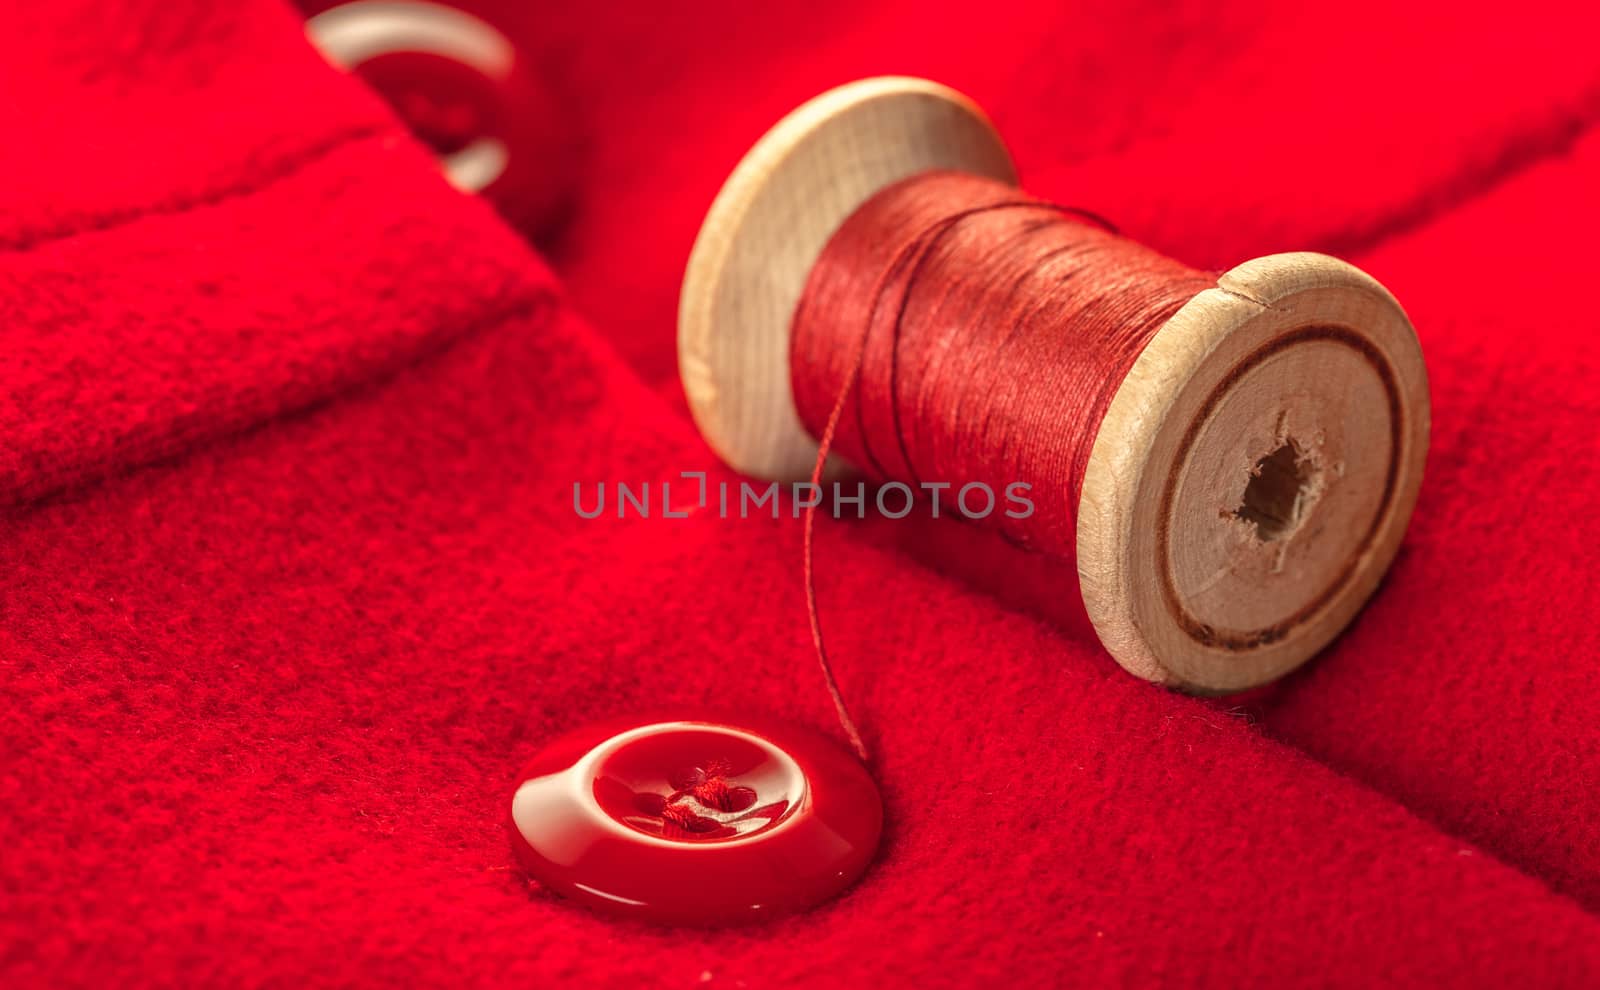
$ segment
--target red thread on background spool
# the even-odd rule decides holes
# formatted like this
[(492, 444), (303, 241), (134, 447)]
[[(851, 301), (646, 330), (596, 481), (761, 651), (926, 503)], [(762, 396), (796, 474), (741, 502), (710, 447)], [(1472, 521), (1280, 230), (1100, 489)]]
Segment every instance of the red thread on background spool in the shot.
[[(1146, 344), (1175, 312), (1216, 280), (1076, 216), (1075, 212), (1025, 195), (999, 182), (964, 173), (930, 171), (881, 190), (844, 222), (816, 261), (792, 320), (791, 375), (799, 418), (821, 445), (811, 484), (819, 485), (827, 455), (835, 445), (857, 465), (882, 480), (984, 483), (1000, 497), (1012, 482), (1029, 482), (1035, 514), (1019, 521), (996, 511), (985, 520), (1015, 544), (1075, 562), (1077, 505), (1094, 439), (1112, 398)], [(804, 577), (814, 646), (843, 727), (863, 759), (867, 752), (833, 679), (813, 587), (814, 506), (804, 523)]]

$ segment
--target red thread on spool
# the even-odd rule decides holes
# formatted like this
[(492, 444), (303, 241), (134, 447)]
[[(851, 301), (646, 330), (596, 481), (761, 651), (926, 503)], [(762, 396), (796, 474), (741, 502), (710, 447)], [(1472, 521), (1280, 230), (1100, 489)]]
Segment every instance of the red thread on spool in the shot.
[[(1426, 372), (1411, 322), (1382, 284), (1338, 259), (1298, 251), (1247, 260), (1211, 278), (1070, 220), (1065, 212), (1010, 190), (1016, 173), (993, 125), (968, 98), (928, 80), (887, 77), (852, 82), (808, 101), (772, 128), (733, 170), (707, 214), (686, 268), (679, 314), (679, 364), (686, 399), (705, 440), (731, 468), (773, 482), (819, 478), (819, 433), (880, 476), (961, 483), (961, 470), (1053, 488), (1029, 493), (1041, 511), (1031, 521), (992, 520), (1057, 568), (1064, 557), (1075, 565), (1084, 613), (1112, 658), (1137, 678), (1198, 694), (1230, 693), (1267, 683), (1312, 658), (1352, 620), (1393, 560), (1416, 502), (1430, 432)], [(828, 675), (819, 621), (812, 617), (819, 657)], [(845, 730), (855, 731), (830, 679)], [(943, 169), (994, 181), (933, 175)]]
[[(810, 482), (819, 486), (828, 453), (835, 446), (875, 477), (912, 482), (984, 483), (998, 494), (1014, 481), (1031, 484), (1036, 512), (1022, 521), (998, 513), (988, 517), (1014, 544), (1075, 561), (1076, 513), (1091, 450), (1106, 409), (1140, 352), (1173, 313), (1216, 280), (1083, 219), (1088, 215), (1023, 195), (1007, 185), (966, 173), (928, 172), (885, 188), (860, 207), (835, 233), (813, 267), (792, 321), (791, 374), (799, 417), (821, 445)], [(804, 578), (813, 644), (842, 724), (859, 754), (866, 752), (831, 671), (814, 590), (814, 505), (804, 520)]]

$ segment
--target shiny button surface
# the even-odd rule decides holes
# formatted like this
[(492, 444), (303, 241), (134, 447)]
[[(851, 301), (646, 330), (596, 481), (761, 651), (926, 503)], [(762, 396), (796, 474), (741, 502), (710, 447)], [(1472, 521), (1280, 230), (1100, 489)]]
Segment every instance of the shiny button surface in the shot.
[(417, 138), (434, 150), (449, 181), (463, 191), (483, 194), (513, 222), (531, 232), (552, 218), (563, 196), (567, 177), (564, 131), (554, 99), (507, 37), (486, 21), (451, 6), (418, 0), (359, 0), (330, 7), (307, 19), (307, 36), (331, 62), (358, 75), (387, 100)]
[(810, 907), (841, 892), (858, 878), (875, 853), (882, 826), (882, 806), (875, 784), (861, 764), (828, 738), (796, 727), (743, 720), (676, 720), (631, 726), (595, 726), (549, 743), (526, 770), (511, 802), (513, 847), (525, 869), (550, 890), (603, 910), (666, 924), (726, 924), (757, 920)]

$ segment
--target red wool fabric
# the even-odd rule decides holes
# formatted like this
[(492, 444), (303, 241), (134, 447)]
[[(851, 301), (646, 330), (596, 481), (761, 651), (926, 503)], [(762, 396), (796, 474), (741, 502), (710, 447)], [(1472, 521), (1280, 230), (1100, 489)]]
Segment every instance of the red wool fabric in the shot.
[[(1593, 12), (1504, 10), (1448, 17), (1361, 0), (1333, 12), (1227, 2), (1201, 15), (1143, 2), (1104, 12), (1031, 5), (942, 12), (914, 3), (767, 5), (478, 6), (548, 68), (574, 124), (552, 161), (578, 175), (569, 227), (547, 235), (544, 261), (482, 203), (452, 191), (381, 101), (319, 60), (286, 6), (140, 1), (34, 5), (0, 34), (0, 117), (11, 148), (0, 190), (0, 967), (7, 985), (189, 983), (755, 986), (1050, 983), (1593, 985), (1600, 980), (1600, 651), (1589, 555), (1600, 542), (1600, 327), (1584, 300), (1600, 213), (1600, 79)], [(1030, 192), (1111, 216), (1128, 235), (1198, 267), (1294, 248), (1339, 252), (1387, 283), (1414, 317), (1430, 365), (1436, 429), (1420, 506), (1395, 570), (1353, 628), (1306, 670), (1245, 700), (1197, 701), (1131, 679), (1080, 629), (1044, 621), (952, 558), (933, 563), (890, 524), (824, 523), (818, 585), (840, 682), (871, 747), (889, 818), (879, 861), (838, 901), (762, 927), (715, 931), (660, 929), (593, 916), (538, 889), (513, 868), (504, 819), (518, 767), (545, 739), (595, 720), (669, 709), (746, 709), (831, 731), (804, 621), (796, 520), (581, 520), (570, 509), (573, 482), (673, 480), (685, 469), (730, 482), (684, 416), (673, 367), (676, 285), (699, 219), (729, 167), (781, 113), (832, 84), (883, 71), (927, 74), (971, 93), (1011, 141)]]

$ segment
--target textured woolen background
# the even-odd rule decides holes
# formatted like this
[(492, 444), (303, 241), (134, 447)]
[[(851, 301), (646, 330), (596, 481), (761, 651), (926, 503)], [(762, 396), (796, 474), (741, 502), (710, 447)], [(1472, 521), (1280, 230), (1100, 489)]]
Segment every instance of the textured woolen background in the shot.
[[(1600, 980), (1600, 687), (1592, 556), (1600, 541), (1600, 323), (1587, 301), (1600, 208), (1600, 77), (1594, 16), (1514, 5), (1458, 17), (1363, 0), (1336, 8), (1234, 3), (1183, 13), (1153, 1), (1104, 10), (820, 1), (777, 13), (755, 3), (518, 6), (501, 19), (561, 90), (573, 140), (547, 152), (571, 176), (571, 219), (540, 258), (482, 204), (450, 191), (381, 103), (306, 47), (296, 13), (275, 3), (132, 0), (12, 11), (0, 48), (0, 637), (0, 958), (7, 983), (472, 983), (772, 987), (810, 984), (1147, 981), (1593, 985)], [(1434, 376), (1435, 441), (1417, 517), (1389, 582), (1348, 634), (1303, 674), (1234, 706), (1179, 697), (1128, 678), (1093, 643), (910, 553), (880, 527), (827, 525), (821, 582), (841, 680), (876, 754), (891, 823), (878, 864), (838, 902), (760, 929), (692, 933), (619, 924), (562, 904), (512, 871), (503, 819), (518, 766), (547, 736), (599, 717), (680, 705), (744, 706), (826, 729), (831, 720), (802, 621), (797, 522), (578, 521), (569, 508), (573, 480), (658, 480), (715, 464), (684, 415), (673, 366), (676, 286), (700, 216), (737, 155), (792, 105), (839, 81), (886, 71), (924, 73), (966, 90), (992, 111), (1034, 192), (1108, 214), (1129, 234), (1199, 267), (1292, 248), (1339, 252), (1387, 283), (1414, 317)]]

